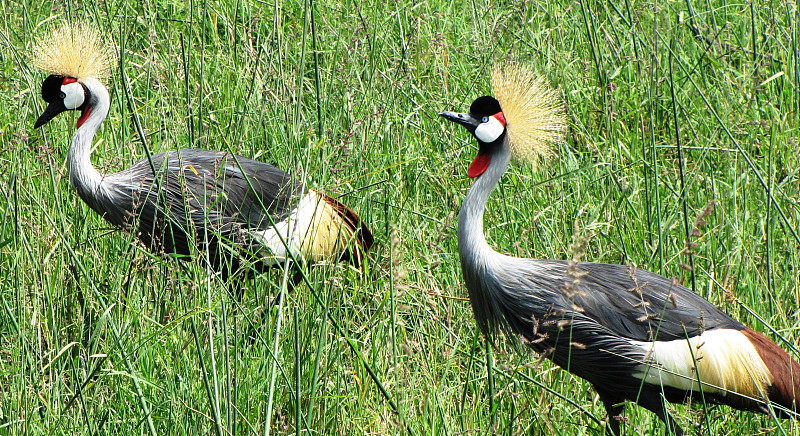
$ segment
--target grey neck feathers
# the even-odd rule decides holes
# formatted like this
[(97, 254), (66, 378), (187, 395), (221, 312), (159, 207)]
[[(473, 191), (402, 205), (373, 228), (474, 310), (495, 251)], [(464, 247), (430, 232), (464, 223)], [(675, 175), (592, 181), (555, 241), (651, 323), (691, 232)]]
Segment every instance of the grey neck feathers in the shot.
[(458, 240), (459, 253), (464, 277), (477, 323), (481, 330), (491, 336), (501, 326), (505, 325), (502, 306), (503, 290), (495, 275), (495, 269), (511, 259), (493, 250), (486, 241), (483, 231), (483, 217), (487, 200), (507, 168), (510, 160), (510, 152), (507, 143), (504, 143), (500, 151), (492, 155), (490, 165), (483, 174), (476, 179), (466, 196), (459, 213)]
[(69, 171), (71, 184), (75, 187), (79, 194), (88, 204), (94, 208), (94, 202), (101, 196), (106, 194), (103, 177), (93, 166), (91, 160), (91, 151), (93, 139), (100, 126), (108, 115), (110, 104), (109, 94), (105, 86), (95, 79), (89, 78), (82, 81), (90, 93), (90, 99), (88, 103), (91, 111), (88, 117), (81, 127), (75, 132), (69, 149), (67, 162)]
[(458, 239), (459, 252), (463, 261), (468, 259), (474, 262), (485, 261), (488, 256), (499, 255), (487, 244), (483, 231), (483, 217), (487, 200), (507, 168), (510, 160), (510, 152), (506, 143), (499, 151), (493, 155), (489, 166), (483, 174), (477, 178), (464, 199), (459, 214)]

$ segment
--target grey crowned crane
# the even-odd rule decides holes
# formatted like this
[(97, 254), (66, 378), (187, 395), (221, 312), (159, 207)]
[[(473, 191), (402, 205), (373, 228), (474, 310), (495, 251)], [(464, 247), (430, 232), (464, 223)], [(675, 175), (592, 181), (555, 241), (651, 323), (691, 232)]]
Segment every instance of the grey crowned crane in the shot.
[(493, 96), (481, 96), (472, 103), (469, 113), (443, 112), (439, 115), (466, 128), (477, 140), (479, 149), (467, 172), (475, 180), (461, 207), (458, 226), (458, 247), (463, 274), (478, 327), (490, 338), (500, 329), (546, 356), (559, 366), (593, 384), (608, 414), (607, 429), (618, 436), (623, 402), (630, 401), (656, 414), (677, 435), (685, 434), (668, 412), (664, 399), (675, 402), (701, 398), (742, 410), (770, 413), (795, 418), (800, 404), (800, 366), (785, 351), (762, 334), (747, 327), (690, 290), (656, 274), (623, 265), (518, 258), (500, 254), (489, 246), (483, 234), (483, 217), (487, 199), (506, 170), (512, 157), (535, 158), (551, 154), (550, 147), (561, 140), (566, 123), (557, 95), (531, 70), (514, 64), (494, 69), (492, 76)]
[(205, 253), (212, 267), (227, 276), (247, 264), (259, 270), (281, 264), (291, 256), (309, 261), (348, 259), (358, 266), (374, 241), (371, 233), (355, 212), (330, 196), (308, 189), (288, 174), (268, 164), (223, 152), (194, 149), (186, 149), (157, 154), (115, 174), (101, 174), (91, 163), (92, 140), (109, 112), (110, 102), (108, 90), (100, 81), (107, 76), (114, 58), (104, 47), (96, 30), (86, 26), (61, 26), (34, 49), (34, 63), (50, 74), (42, 84), (42, 98), (49, 104), (34, 125), (39, 128), (62, 112), (76, 110), (81, 113), (68, 152), (67, 162), (71, 183), (86, 203), (112, 225), (134, 231), (142, 243), (152, 251), (189, 256), (197, 246), (197, 252)]

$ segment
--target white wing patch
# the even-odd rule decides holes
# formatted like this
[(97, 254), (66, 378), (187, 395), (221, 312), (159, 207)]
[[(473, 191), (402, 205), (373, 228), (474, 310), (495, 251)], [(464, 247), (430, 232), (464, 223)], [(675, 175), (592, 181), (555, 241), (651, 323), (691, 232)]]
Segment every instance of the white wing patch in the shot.
[(647, 353), (646, 363), (639, 366), (639, 371), (633, 375), (649, 384), (669, 386), (684, 390), (700, 391), (701, 380), (703, 392), (725, 395), (729, 390), (749, 397), (760, 399), (766, 396), (768, 387), (772, 385), (773, 377), (753, 345), (744, 334), (739, 331), (730, 329), (709, 330), (700, 335), (687, 340), (659, 341), (650, 342), (630, 341)]
[(341, 219), (336, 211), (326, 202), (322, 196), (313, 190), (309, 190), (307, 194), (303, 196), (288, 218), (263, 231), (252, 232), (255, 238), (268, 250), (268, 254), (261, 259), (266, 265), (273, 265), (282, 263), (290, 256), (286, 253), (291, 253), (297, 258), (302, 258), (308, 261), (320, 261), (333, 255), (335, 251), (343, 249), (347, 240)]

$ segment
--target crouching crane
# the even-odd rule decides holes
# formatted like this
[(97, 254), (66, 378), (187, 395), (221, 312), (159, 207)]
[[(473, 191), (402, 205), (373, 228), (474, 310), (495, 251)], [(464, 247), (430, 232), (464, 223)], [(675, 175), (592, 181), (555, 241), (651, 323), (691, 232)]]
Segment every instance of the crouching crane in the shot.
[(670, 415), (662, 398), (674, 402), (702, 398), (738, 409), (795, 417), (800, 403), (800, 365), (771, 340), (734, 319), (692, 291), (662, 276), (621, 265), (516, 258), (497, 253), (487, 243), (483, 233), (483, 216), (487, 199), (508, 167), (511, 157), (538, 158), (551, 153), (550, 146), (562, 140), (566, 122), (555, 93), (533, 72), (520, 66), (511, 65), (492, 71), (493, 95), (476, 98), (468, 113), (441, 112), (441, 116), (465, 127), (477, 140), (480, 149), (468, 169), (468, 176), (475, 179), (461, 207), (458, 228), (458, 246), (462, 270), (478, 326), (490, 338), (499, 330), (521, 337), (528, 345), (568, 371), (592, 383), (608, 414), (608, 431), (620, 435), (620, 415), (627, 400), (655, 413), (677, 435), (685, 434)]
[(308, 189), (283, 171), (270, 165), (228, 153), (196, 149), (186, 149), (157, 154), (115, 174), (100, 174), (91, 163), (92, 140), (110, 110), (109, 93), (101, 80), (107, 76), (114, 58), (103, 46), (94, 28), (64, 26), (57, 29), (34, 50), (34, 63), (50, 74), (42, 83), (42, 98), (49, 104), (34, 125), (39, 128), (62, 112), (76, 110), (81, 113), (69, 148), (67, 161), (71, 183), (81, 198), (96, 212), (115, 226), (134, 231), (142, 243), (153, 251), (188, 256), (196, 245), (199, 253), (205, 253), (212, 267), (227, 276), (247, 264), (261, 270), (285, 262), (290, 256), (310, 261), (349, 259), (358, 267), (373, 242), (371, 233), (355, 212), (330, 196)]

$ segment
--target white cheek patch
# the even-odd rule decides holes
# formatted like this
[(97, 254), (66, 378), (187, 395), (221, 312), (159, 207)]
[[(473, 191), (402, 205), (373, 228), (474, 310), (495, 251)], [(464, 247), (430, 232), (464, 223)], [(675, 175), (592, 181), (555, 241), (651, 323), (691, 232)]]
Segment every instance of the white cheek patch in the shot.
[(68, 109), (73, 110), (79, 108), (84, 102), (85, 96), (83, 86), (77, 82), (73, 82), (66, 85), (61, 85), (61, 90), (65, 96), (63, 99), (64, 106)]
[(474, 134), (476, 138), (485, 143), (491, 143), (497, 140), (501, 136), (505, 129), (505, 127), (498, 119), (493, 116), (489, 116), (487, 121), (480, 124), (475, 130)]

